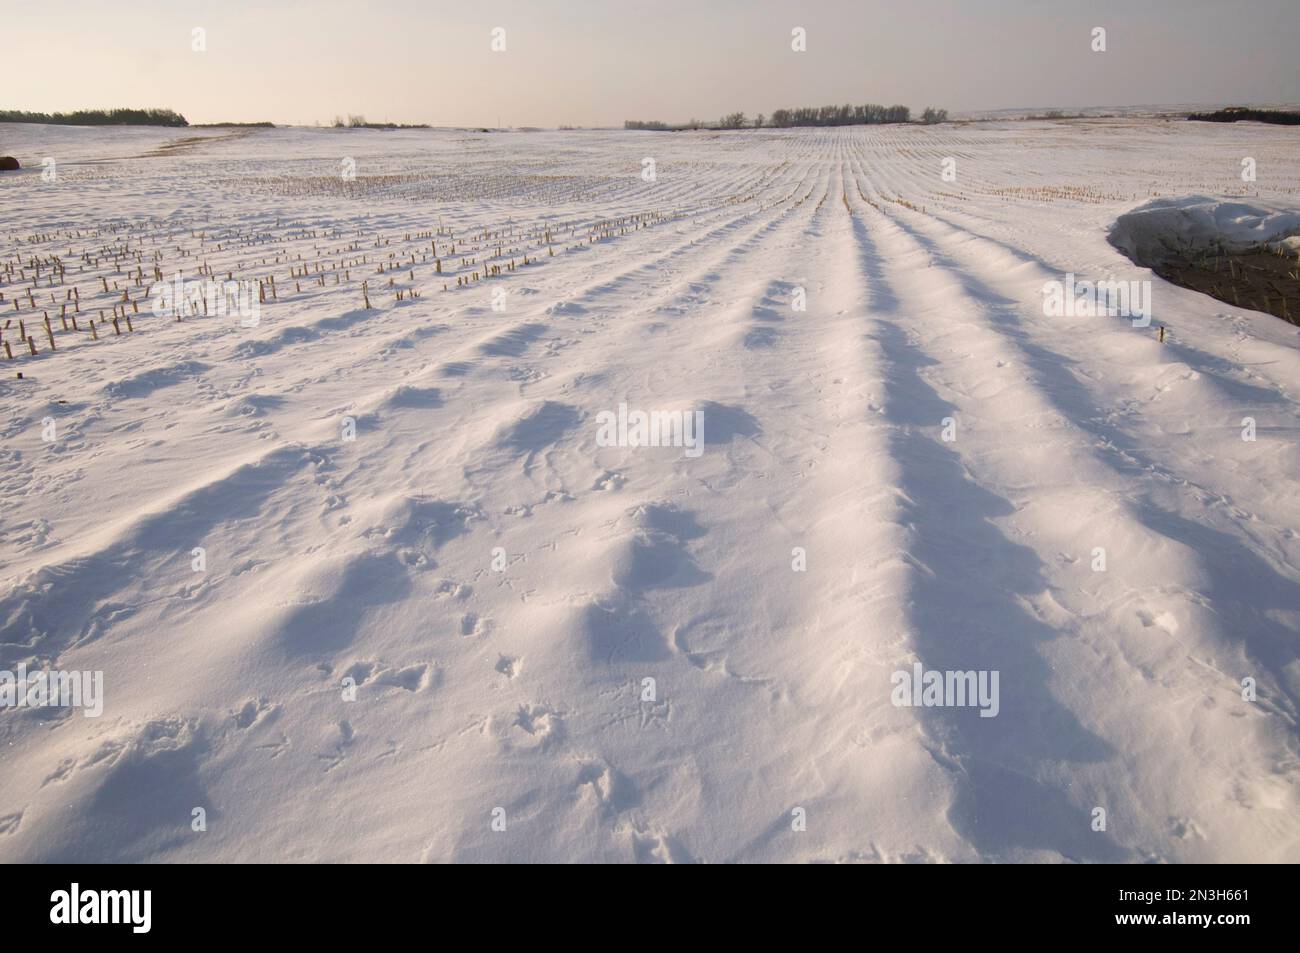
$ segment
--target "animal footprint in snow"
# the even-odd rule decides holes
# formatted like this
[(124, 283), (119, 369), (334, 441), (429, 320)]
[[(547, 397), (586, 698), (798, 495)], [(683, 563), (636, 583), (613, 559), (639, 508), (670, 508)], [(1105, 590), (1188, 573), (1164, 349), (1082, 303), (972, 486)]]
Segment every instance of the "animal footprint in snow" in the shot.
[(1179, 628), (1176, 617), (1170, 612), (1153, 613), (1146, 610), (1138, 610), (1137, 614), (1139, 619), (1144, 627), (1157, 627), (1171, 634), (1176, 634)]
[(377, 685), (397, 688), (410, 692), (420, 691), (429, 686), (436, 678), (437, 670), (430, 665), (417, 663), (398, 669), (387, 669), (376, 675), (374, 680)]
[(403, 548), (397, 551), (396, 556), (403, 565), (413, 569), (422, 570), (434, 568), (436, 564), (424, 553), (417, 550)]
[(356, 661), (344, 671), (344, 678), (352, 680), (351, 684), (359, 689), (368, 686), (376, 688), (395, 688), (410, 692), (420, 691), (428, 687), (437, 680), (437, 671), (434, 666), (424, 663), (415, 663), (398, 669), (390, 668), (370, 661)]
[(630, 780), (602, 759), (582, 764), (578, 777), (579, 791), (594, 797), (600, 813), (608, 815), (620, 812), (634, 806), (640, 802), (640, 793)]
[(563, 721), (560, 712), (544, 703), (521, 704), (514, 713), (495, 717), (492, 725), (493, 733), (502, 744), (508, 748), (528, 750), (537, 749), (557, 741), (563, 736)]
[(327, 735), (325, 740), (326, 746), (324, 750), (318, 752), (317, 757), (327, 762), (325, 769), (327, 772), (338, 766), (345, 758), (345, 749), (355, 741), (355, 732), (349, 721), (341, 720)]
[(673, 837), (662, 832), (631, 829), (630, 836), (634, 858), (638, 864), (660, 864), (687, 863), (691, 862), (690, 856)]
[(450, 580), (443, 580), (437, 585), (436, 594), (439, 598), (451, 597), (459, 600), (463, 600), (469, 597), (472, 593), (472, 587)]
[(249, 699), (237, 710), (232, 712), (232, 718), (239, 729), (247, 729), (275, 716), (279, 709), (278, 705), (268, 703), (264, 696), (256, 699)]

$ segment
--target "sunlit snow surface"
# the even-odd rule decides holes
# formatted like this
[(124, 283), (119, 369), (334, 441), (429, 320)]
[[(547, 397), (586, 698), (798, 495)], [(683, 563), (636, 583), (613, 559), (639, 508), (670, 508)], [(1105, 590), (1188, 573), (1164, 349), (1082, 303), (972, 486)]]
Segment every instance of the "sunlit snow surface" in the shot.
[[(119, 130), (0, 126), (0, 150), (25, 166), (0, 178), (1, 319), (16, 359), (0, 362), (0, 667), (103, 672), (104, 714), (33, 707), (0, 711), (0, 860), (13, 861), (369, 860), (374, 861), (1300, 861), (1296, 716), (1300, 614), (1300, 336), (1294, 326), (1163, 283), (1106, 242), (1116, 216), (1153, 198), (1193, 195), (1300, 208), (1300, 133), (1290, 128), (1137, 119), (729, 133)], [(256, 328), (229, 317), (153, 317), (135, 271), (276, 279)], [(1118, 316), (1045, 316), (1042, 286), (1065, 279), (1154, 281), (1151, 327)], [(892, 674), (924, 670), (999, 672), (999, 712), (892, 704)], [(598, 416), (620, 407), (704, 413), (704, 450), (599, 444)], [(86, 320), (121, 303), (121, 287), (138, 303), (134, 333), (85, 333)], [(82, 332), (61, 331), (61, 305), (77, 286)], [(30, 305), (32, 259), (64, 261), (65, 285), (44, 266)], [(502, 277), (471, 280), (501, 245)], [(49, 354), (41, 317), (49, 311), (59, 351)], [(1241, 181), (1242, 157), (1256, 160), (1257, 181)], [(21, 318), (39, 351), (19, 347)]]

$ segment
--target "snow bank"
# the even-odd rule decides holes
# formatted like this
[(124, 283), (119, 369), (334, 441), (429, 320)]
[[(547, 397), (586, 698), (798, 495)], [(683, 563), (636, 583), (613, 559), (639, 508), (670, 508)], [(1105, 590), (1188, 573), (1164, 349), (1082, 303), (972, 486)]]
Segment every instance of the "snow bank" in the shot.
[(1300, 210), (1252, 199), (1250, 203), (1221, 198), (1194, 195), (1181, 198), (1166, 198), (1150, 201), (1118, 217), (1108, 234), (1109, 242), (1136, 263), (1146, 265), (1158, 264), (1204, 250), (1244, 250), (1265, 243), (1274, 243), (1290, 238), (1293, 246), (1300, 233)]

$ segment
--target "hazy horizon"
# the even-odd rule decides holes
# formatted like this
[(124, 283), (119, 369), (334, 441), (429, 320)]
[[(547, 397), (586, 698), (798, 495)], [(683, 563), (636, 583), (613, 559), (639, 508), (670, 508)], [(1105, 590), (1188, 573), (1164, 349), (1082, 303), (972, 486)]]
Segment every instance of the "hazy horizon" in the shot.
[[(1031, 0), (919, 0), (900, 10), (879, 2), (745, 3), (723, 0), (704, 5), (636, 0), (621, 4), (485, 2), (466, 15), (450, 5), (396, 0), (377, 9), (337, 1), (272, 3), (134, 2), (129, 9), (104, 8), (84, 0), (57, 0), (10, 11), (0, 46), (12, 81), (1, 108), (48, 112), (93, 108), (158, 106), (177, 110), (192, 123), (269, 121), (289, 125), (329, 124), (336, 116), (363, 115), (369, 120), (449, 126), (617, 126), (627, 119), (680, 122), (744, 110), (751, 117), (777, 108), (871, 102), (947, 108), (952, 114), (1039, 108), (1113, 108), (1146, 105), (1300, 102), (1300, 76), (1288, 57), (1300, 30), (1300, 6), (1281, 0), (1262, 0), (1230, 6), (1199, 0), (1153, 0), (1139, 9), (1108, 0), (1078, 11)], [(1106, 52), (1092, 50), (1092, 29), (1106, 28)], [(806, 30), (806, 51), (792, 50), (792, 29)], [(494, 28), (504, 29), (504, 50), (492, 50)], [(204, 30), (202, 51), (195, 51), (194, 29)]]

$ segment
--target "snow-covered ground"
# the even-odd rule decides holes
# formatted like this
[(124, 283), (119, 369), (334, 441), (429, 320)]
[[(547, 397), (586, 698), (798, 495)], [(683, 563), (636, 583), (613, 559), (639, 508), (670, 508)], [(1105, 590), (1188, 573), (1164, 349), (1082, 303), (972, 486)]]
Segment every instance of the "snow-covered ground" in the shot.
[[(1206, 195), (1300, 208), (1300, 132), (1288, 128), (1125, 119), (729, 133), (113, 130), (0, 125), (0, 149), (26, 168), (0, 177), (0, 319), (25, 324), (39, 351), (0, 362), (0, 668), (102, 673), (102, 715), (40, 706), (0, 710), (0, 860), (728, 861), (1300, 861), (1296, 714), (1300, 685), (1300, 328), (1163, 283), (1107, 243), (1115, 218), (1152, 198)], [(234, 317), (148, 315), (153, 273), (276, 280), (254, 328)], [(1043, 286), (1073, 280), (1152, 281), (1150, 327), (1122, 316), (1045, 313)], [(923, 671), (997, 673), (996, 706), (900, 706), (896, 678)], [(603, 427), (624, 403), (629, 411), (702, 412), (700, 446), (611, 446)], [(85, 325), (128, 292), (134, 333)], [(61, 309), (76, 286), (81, 331), (61, 331)], [(41, 313), (51, 313), (58, 351), (49, 353)], [(489, 258), (503, 274), (473, 281)]]

